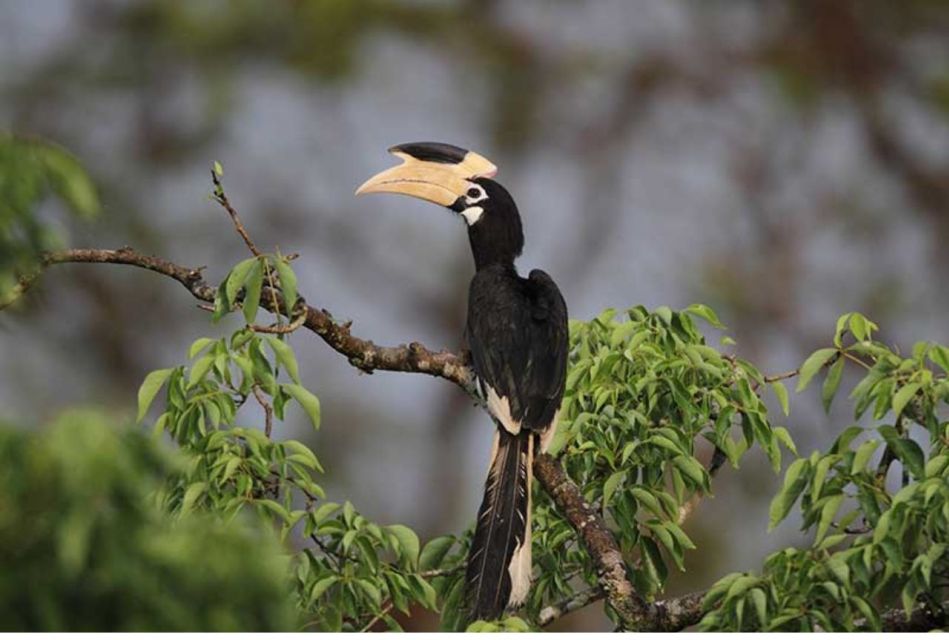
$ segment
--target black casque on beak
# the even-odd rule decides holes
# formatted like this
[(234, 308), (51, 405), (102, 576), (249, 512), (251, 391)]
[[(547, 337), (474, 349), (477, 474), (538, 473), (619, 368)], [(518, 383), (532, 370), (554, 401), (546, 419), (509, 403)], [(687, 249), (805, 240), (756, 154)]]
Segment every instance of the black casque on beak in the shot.
[(417, 142), (397, 145), (390, 148), (389, 152), (403, 160), (402, 164), (376, 174), (357, 189), (356, 196), (368, 193), (394, 193), (408, 195), (451, 208), (473, 185), (472, 180), (481, 177), (491, 177), (497, 174), (497, 167), (481, 155), (453, 145), (434, 142)]

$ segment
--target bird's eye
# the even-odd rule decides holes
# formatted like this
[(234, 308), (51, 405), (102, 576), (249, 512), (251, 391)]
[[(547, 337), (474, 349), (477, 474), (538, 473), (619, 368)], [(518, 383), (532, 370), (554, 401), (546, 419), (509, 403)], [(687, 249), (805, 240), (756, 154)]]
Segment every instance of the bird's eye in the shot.
[(484, 189), (479, 185), (473, 185), (467, 191), (465, 197), (466, 202), (470, 205), (483, 201), (488, 197)]

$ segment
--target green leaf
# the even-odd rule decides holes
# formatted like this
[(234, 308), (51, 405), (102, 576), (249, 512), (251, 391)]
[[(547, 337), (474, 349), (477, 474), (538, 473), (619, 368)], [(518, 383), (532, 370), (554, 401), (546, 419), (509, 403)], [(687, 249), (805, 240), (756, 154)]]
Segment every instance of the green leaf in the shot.
[(296, 384), (282, 384), (283, 390), (298, 402), (304, 410), (313, 425), (314, 429), (319, 429), (321, 412), (319, 399), (305, 388)]
[(667, 437), (657, 434), (649, 437), (645, 442), (648, 444), (654, 444), (670, 451), (677, 455), (685, 455), (681, 447), (680, 447)]
[(823, 539), (845, 497), (842, 493), (828, 498), (821, 509), (821, 513), (816, 536), (815, 541), (818, 542)]
[(400, 524), (387, 526), (386, 529), (397, 539), (402, 551), (400, 556), (407, 561), (410, 567), (415, 568), (418, 566), (420, 545), (419, 539), (415, 532), (408, 527)]
[(263, 264), (258, 260), (246, 278), (245, 285), (245, 294), (242, 306), (243, 314), (247, 324), (253, 324), (257, 314), (259, 306), (264, 277), (264, 271)]
[(782, 488), (772, 500), (769, 511), (769, 530), (774, 529), (787, 515), (805, 487), (807, 482), (807, 472), (811, 463), (805, 458), (800, 458), (789, 464), (784, 480)]
[(880, 444), (878, 440), (874, 439), (870, 439), (859, 446), (854, 456), (851, 467), (850, 473), (855, 475), (863, 471), (872, 455)]
[(696, 549), (696, 546), (680, 526), (673, 522), (669, 521), (662, 524), (675, 538), (679, 545), (683, 548), (692, 550)]
[(419, 569), (422, 571), (434, 570), (440, 568), (442, 562), (455, 543), (454, 537), (450, 536), (441, 536), (431, 540), (425, 545), (420, 554), (419, 561)]
[(750, 590), (749, 596), (754, 606), (760, 628), (765, 628), (768, 622), (767, 611), (767, 598), (765, 592), (761, 589), (756, 587)]
[(822, 389), (822, 400), (825, 412), (829, 412), (832, 402), (840, 383), (845, 361), (843, 358), (838, 358), (836, 362), (830, 367)]
[(136, 421), (141, 422), (158, 392), (168, 379), (174, 369), (169, 368), (154, 371), (148, 374), (139, 389), (138, 394), (138, 412)]
[(189, 359), (194, 359), (196, 355), (205, 349), (209, 345), (215, 341), (210, 338), (204, 337), (198, 339), (193, 342), (189, 349), (188, 356)]
[(813, 501), (819, 499), (822, 486), (831, 466), (838, 458), (836, 455), (831, 454), (820, 459), (820, 461), (816, 464), (814, 476), (812, 480), (810, 496)]
[(416, 585), (419, 596), (419, 602), (432, 611), (437, 610), (437, 594), (435, 590), (429, 582), (417, 575), (413, 575), (411, 578), (412, 583)]
[(371, 600), (374, 607), (377, 609), (382, 606), (382, 596), (379, 588), (371, 581), (367, 579), (357, 579), (355, 582)]
[(223, 167), (219, 161), (215, 160), (213, 163), (213, 170), (215, 174), (219, 177), (223, 177)]
[(864, 341), (869, 337), (868, 324), (866, 318), (862, 315), (858, 313), (851, 313), (849, 320), (849, 325), (851, 332), (857, 341)]
[(340, 504), (333, 502), (323, 502), (313, 513), (313, 519), (318, 523), (322, 523), (328, 516), (336, 511), (340, 508)]
[(797, 452), (796, 446), (790, 434), (786, 428), (782, 426), (778, 426), (772, 430), (776, 439), (789, 451), (796, 456)]
[(732, 581), (726, 593), (726, 601), (731, 600), (746, 593), (751, 588), (759, 584), (760, 580), (758, 577), (750, 575), (743, 575)]
[(673, 459), (673, 464), (678, 468), (697, 485), (700, 487), (707, 488), (707, 476), (705, 470), (697, 460), (690, 456), (680, 455)]
[(782, 410), (785, 416), (789, 416), (789, 401), (787, 389), (781, 381), (775, 381), (771, 383), (771, 387), (780, 404)]
[(298, 364), (293, 349), (286, 343), (274, 336), (267, 335), (266, 338), (279, 363), (283, 365), (292, 379), (298, 384), (300, 384), (299, 371)]
[(181, 513), (186, 514), (190, 512), (200, 497), (205, 493), (207, 486), (205, 482), (196, 482), (189, 485), (184, 494), (181, 507)]
[(703, 304), (691, 304), (685, 311), (702, 318), (715, 328), (724, 330), (725, 326), (720, 321), (716, 313), (709, 307)]
[(210, 369), (214, 362), (214, 355), (205, 355), (196, 362), (194, 364), (191, 368), (189, 373), (188, 388), (192, 387), (203, 380)]
[(322, 472), (322, 467), (317, 458), (310, 448), (298, 441), (290, 439), (283, 442), (282, 445), (291, 452), (287, 459), (299, 460), (300, 463), (309, 468)]
[(226, 280), (224, 288), (225, 300), (229, 306), (233, 304), (239, 291), (243, 288), (245, 282), (252, 269), (259, 264), (258, 258), (254, 257), (242, 261), (233, 267)]
[(611, 503), (611, 499), (613, 494), (620, 483), (626, 475), (627, 471), (617, 471), (610, 475), (608, 479), (604, 482), (603, 489), (603, 505), (604, 511)]
[(946, 372), (949, 373), (949, 348), (941, 345), (934, 345), (930, 351), (928, 356), (931, 361), (936, 364)]
[(331, 577), (324, 578), (316, 582), (310, 591), (309, 596), (310, 601), (315, 602), (333, 585), (340, 580), (338, 576), (329, 576)]
[(637, 502), (643, 505), (660, 518), (664, 518), (666, 515), (657, 498), (647, 490), (641, 487), (632, 487), (631, 492)]
[(840, 348), (842, 345), (842, 336), (844, 332), (851, 314), (852, 313), (847, 313), (837, 318), (833, 342), (836, 347)]
[(290, 514), (284, 506), (271, 499), (256, 499), (253, 503), (265, 507), (283, 520), (286, 521), (290, 519)]
[(949, 461), (949, 456), (944, 453), (933, 457), (926, 463), (924, 470), (925, 476), (928, 478), (937, 477), (942, 473)]
[(275, 264), (279, 276), (280, 284), (288, 316), (292, 315), (294, 307), (298, 298), (298, 288), (297, 278), (292, 268), (286, 260), (282, 259), (276, 259)]
[(924, 465), (925, 457), (923, 452), (917, 443), (912, 440), (904, 438), (896, 438), (888, 441), (888, 445), (892, 448), (896, 456), (912, 474), (915, 479), (920, 480), (925, 477)]
[(803, 391), (817, 372), (833, 357), (838, 353), (837, 348), (823, 348), (817, 350), (808, 357), (802, 365), (800, 369), (800, 376), (796, 391), (799, 392)]
[(894, 394), (892, 405), (894, 414), (897, 418), (906, 406), (921, 388), (921, 383), (911, 383), (903, 386)]
[(87, 173), (80, 163), (73, 155), (58, 147), (50, 145), (45, 145), (41, 147), (35, 147), (35, 151), (42, 160), (46, 168), (50, 184), (59, 197), (64, 201), (77, 216), (88, 219), (95, 217), (100, 209), (100, 204), (95, 186)]
[(891, 520), (893, 513), (892, 509), (883, 513), (878, 520), (876, 526), (874, 527), (872, 540), (874, 544), (880, 544), (882, 540), (886, 538), (890, 528)]

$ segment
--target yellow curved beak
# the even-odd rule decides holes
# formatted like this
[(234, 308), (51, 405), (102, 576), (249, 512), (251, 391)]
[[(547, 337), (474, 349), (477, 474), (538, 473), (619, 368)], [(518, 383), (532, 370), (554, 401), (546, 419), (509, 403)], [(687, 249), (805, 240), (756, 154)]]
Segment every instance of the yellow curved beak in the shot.
[(470, 180), (479, 177), (491, 177), (497, 173), (497, 167), (485, 158), (476, 153), (468, 151), (457, 162), (447, 162), (416, 158), (400, 148), (406, 144), (391, 148), (389, 152), (402, 160), (402, 164), (383, 171), (370, 178), (355, 191), (356, 195), (371, 193), (391, 193), (407, 195), (448, 207), (467, 192), (470, 187)]

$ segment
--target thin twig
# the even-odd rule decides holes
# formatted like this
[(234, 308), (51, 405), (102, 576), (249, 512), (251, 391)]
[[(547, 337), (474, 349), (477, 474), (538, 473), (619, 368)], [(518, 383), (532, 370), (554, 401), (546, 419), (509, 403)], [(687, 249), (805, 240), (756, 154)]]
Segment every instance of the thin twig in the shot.
[(258, 403), (265, 410), (265, 434), (268, 439), (271, 438), (273, 423), (273, 408), (269, 402), (267, 402), (258, 385), (254, 384), (252, 387), (253, 393)]
[(781, 373), (771, 375), (767, 375), (763, 378), (766, 383), (771, 383), (795, 377), (795, 376), (799, 375), (800, 371), (799, 369), (792, 370)]
[(0, 301), (0, 311), (4, 310), (18, 300), (32, 285), (38, 277), (39, 272), (35, 272), (20, 278), (16, 284), (12, 287)]
[[(287, 324), (281, 324), (279, 319), (277, 324), (267, 326), (250, 324), (249, 329), (259, 333), (274, 334), (290, 334), (302, 327), (305, 323), (307, 319), (306, 309), (304, 307), (291, 322)], [(278, 319), (282, 317), (278, 315)]]
[(438, 569), (422, 571), (417, 574), (419, 577), (426, 578), (431, 578), (451, 575), (459, 572), (465, 569), (464, 564), (448, 569)]
[(391, 611), (393, 607), (393, 603), (390, 601), (385, 607), (360, 630), (360, 633), (364, 633), (370, 631), (372, 627)]
[(242, 238), (245, 244), (254, 256), (260, 256), (262, 255), (250, 237), (242, 223), (238, 214), (229, 201), (223, 188), (223, 185), (216, 171), (212, 169), (211, 174), (213, 183), (215, 188), (213, 197), (226, 211), (229, 215), (233, 223), (236, 230)]
[[(266, 258), (263, 263), (266, 278), (268, 282), (274, 308), (280, 308), (277, 298), (277, 290), (273, 278), (273, 271), (270, 266), (269, 262)], [(283, 318), (282, 314), (278, 313), (276, 315), (276, 327), (264, 331), (265, 333), (269, 332), (276, 333), (278, 332), (271, 329), (280, 327), (283, 322)]]

